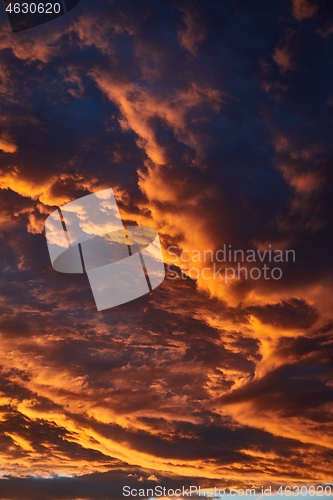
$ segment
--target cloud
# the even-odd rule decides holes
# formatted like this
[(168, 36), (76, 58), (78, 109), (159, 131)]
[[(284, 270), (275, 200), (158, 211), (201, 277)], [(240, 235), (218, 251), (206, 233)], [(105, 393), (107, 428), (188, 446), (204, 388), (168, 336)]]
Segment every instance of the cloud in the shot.
[(154, 129), (159, 120), (172, 130), (179, 141), (190, 147), (199, 149), (199, 142), (186, 127), (186, 120), (185, 116), (190, 108), (208, 103), (217, 111), (221, 102), (221, 91), (207, 87), (201, 89), (195, 84), (191, 84), (188, 89), (173, 97), (161, 100), (161, 96), (155, 96), (143, 88), (131, 83), (120, 82), (116, 83), (107, 75), (92, 71), (92, 76), (98, 85), (119, 108), (122, 113), (120, 121), (121, 127), (125, 130), (133, 130), (139, 137), (137, 144), (144, 149), (149, 159), (156, 165), (163, 165), (169, 162), (164, 147), (159, 144)]
[(183, 11), (184, 15), (184, 27), (179, 30), (178, 34), (180, 41), (181, 45), (188, 50), (191, 54), (196, 55), (197, 46), (205, 39), (206, 34), (205, 29), (200, 21), (200, 15), (199, 11), (195, 11), (193, 4), (185, 7)]
[(17, 147), (14, 142), (4, 135), (0, 137), (0, 150), (1, 150), (5, 153), (15, 153), (17, 149)]
[(249, 312), (254, 314), (264, 323), (284, 328), (288, 330), (293, 328), (300, 329), (308, 329), (315, 323), (318, 318), (318, 315), (315, 309), (311, 307), (304, 301), (296, 299), (290, 299), (288, 302), (284, 301), (278, 304), (269, 304), (263, 307), (255, 306), (249, 308)]
[[(331, 431), (327, 423), (332, 411), (331, 405), (326, 402), (330, 400), (331, 387), (327, 382), (329, 378), (329, 365), (331, 356), (330, 347), (327, 343), (328, 337), (324, 336), (306, 337), (295, 339), (281, 339), (276, 346), (275, 356), (280, 358), (281, 365), (243, 386), (239, 389), (221, 397), (219, 401), (222, 413), (231, 414), (240, 422), (245, 423), (244, 414), (248, 423), (260, 427), (264, 426), (267, 431), (283, 437), (295, 439), (304, 444), (312, 443), (322, 448), (322, 453), (326, 453), (324, 449), (330, 450), (332, 446)], [(302, 421), (302, 429), (298, 428)]]
[[(5, 474), (2, 489), (4, 498), (119, 498), (123, 483), (149, 485), (153, 476), (162, 484), (199, 481), (203, 484), (286, 484), (330, 480), (332, 465), (332, 388), (331, 377), (332, 283), (331, 240), (332, 228), (331, 115), (332, 73), (329, 63), (333, 40), (322, 36), (330, 8), (321, 3), (316, 11), (309, 2), (293, 2), (293, 12), (282, 2), (253, 5), (248, 2), (175, 5), (148, 1), (91, 3), (81, 0), (80, 7), (68, 16), (16, 36), (5, 29), (0, 36), (3, 150), (0, 155), (1, 183), (1, 249), (0, 344), (2, 355), (0, 386), (1, 463)], [(112, 186), (124, 221), (154, 227), (160, 232), (166, 263), (173, 261), (167, 248), (193, 256), (187, 264), (178, 259), (174, 264), (202, 271), (211, 279), (191, 280), (185, 268), (175, 280), (167, 279), (153, 294), (97, 314), (86, 276), (70, 276), (52, 271), (43, 234), (44, 220), (56, 206)], [(216, 252), (225, 245), (244, 250), (295, 249), (296, 259), (282, 264), (283, 276), (280, 280), (234, 280), (228, 285), (214, 276), (214, 263), (195, 260), (192, 250)]]
[(292, 1), (293, 13), (297, 20), (302, 20), (313, 17), (316, 13), (318, 8), (318, 6), (312, 2), (308, 0), (294, 0)]

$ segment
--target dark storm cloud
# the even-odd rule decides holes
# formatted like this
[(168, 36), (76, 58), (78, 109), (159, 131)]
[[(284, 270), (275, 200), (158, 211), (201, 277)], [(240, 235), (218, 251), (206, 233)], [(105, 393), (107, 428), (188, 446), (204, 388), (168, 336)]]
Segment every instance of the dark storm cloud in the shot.
[(287, 301), (277, 304), (269, 304), (263, 307), (255, 306), (248, 308), (248, 312), (255, 314), (263, 323), (267, 323), (288, 329), (290, 328), (307, 329), (311, 327), (318, 318), (318, 314), (314, 308), (310, 306), (304, 301), (296, 299), (290, 299), (287, 303)]

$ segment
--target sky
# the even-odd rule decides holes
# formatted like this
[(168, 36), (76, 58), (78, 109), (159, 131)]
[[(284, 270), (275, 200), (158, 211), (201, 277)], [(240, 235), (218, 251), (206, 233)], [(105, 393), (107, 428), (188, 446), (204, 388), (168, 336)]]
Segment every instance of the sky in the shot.
[[(333, 4), (328, 0), (210, 0), (206, 2), (159, 0), (82, 0), (71, 12), (46, 24), (13, 34), (4, 7), (0, 4), (0, 245), (1, 249), (0, 332), (0, 499), (99, 500), (123, 498), (122, 487), (179, 487), (193, 485), (231, 488), (332, 483), (333, 449), (333, 323), (332, 304), (333, 282), (332, 112), (333, 100)], [(103, 311), (97, 311), (86, 275), (58, 274), (51, 265), (44, 233), (45, 218), (58, 207), (85, 195), (112, 187), (124, 223), (152, 227), (159, 233), (168, 276), (156, 290), (131, 302)], [(274, 263), (283, 273), (279, 279), (261, 277), (221, 279), (215, 272), (222, 264), (197, 258), (209, 249), (215, 257), (222, 248), (256, 252), (293, 250), (295, 258)], [(262, 263), (245, 261), (243, 268), (262, 267)]]

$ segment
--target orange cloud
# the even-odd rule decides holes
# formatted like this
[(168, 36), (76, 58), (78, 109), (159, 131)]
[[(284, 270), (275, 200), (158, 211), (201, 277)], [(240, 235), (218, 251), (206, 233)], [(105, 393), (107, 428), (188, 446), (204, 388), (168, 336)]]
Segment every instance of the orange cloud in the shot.
[(0, 135), (0, 150), (4, 152), (5, 153), (14, 153), (17, 151), (17, 147), (15, 143), (5, 134), (1, 134), (3, 135)]
[(193, 83), (184, 91), (170, 97), (154, 96), (151, 92), (136, 84), (132, 83), (116, 82), (111, 76), (104, 72), (94, 70), (90, 72), (99, 87), (119, 108), (122, 114), (121, 125), (124, 130), (133, 130), (138, 136), (137, 145), (145, 151), (149, 159), (156, 165), (163, 165), (168, 162), (165, 149), (157, 140), (152, 120), (157, 117), (162, 120), (164, 124), (172, 129), (179, 141), (200, 152), (200, 141), (186, 125), (186, 115), (189, 109), (203, 103), (208, 103), (217, 112), (221, 103), (221, 92), (211, 88), (202, 88)]
[(316, 14), (318, 7), (312, 3), (311, 3), (307, 0), (293, 0), (292, 4), (293, 8), (293, 13), (297, 20), (302, 20), (313, 17)]

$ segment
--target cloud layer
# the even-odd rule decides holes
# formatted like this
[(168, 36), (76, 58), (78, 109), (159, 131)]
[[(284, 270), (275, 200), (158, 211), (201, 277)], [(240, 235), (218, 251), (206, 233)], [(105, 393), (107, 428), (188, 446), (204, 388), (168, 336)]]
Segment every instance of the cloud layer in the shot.
[[(45, 25), (17, 34), (11, 33), (3, 8), (0, 12), (0, 90), (1, 94), (0, 149), (1, 298), (0, 341), (2, 356), (0, 383), (1, 466), (3, 477), (0, 498), (39, 498), (88, 499), (120, 498), (123, 484), (189, 485), (194, 479), (202, 485), (257, 486), (329, 481), (332, 468), (332, 257), (332, 87), (333, 9), (326, 1), (214, 2), (206, 5), (194, 2), (81, 1), (71, 13)], [(214, 276), (214, 262), (201, 262), (192, 257), (186, 267), (198, 270), (199, 280), (188, 279), (186, 270), (176, 279), (167, 279), (153, 294), (97, 314), (86, 277), (59, 274), (52, 270), (43, 233), (45, 219), (56, 207), (91, 192), (112, 186), (124, 221), (151, 226), (160, 232), (166, 263), (172, 263), (168, 246), (193, 256), (193, 250), (218, 252), (225, 245), (244, 250), (294, 249), (296, 260), (282, 263), (283, 277), (279, 280), (231, 280), (228, 284)]]

